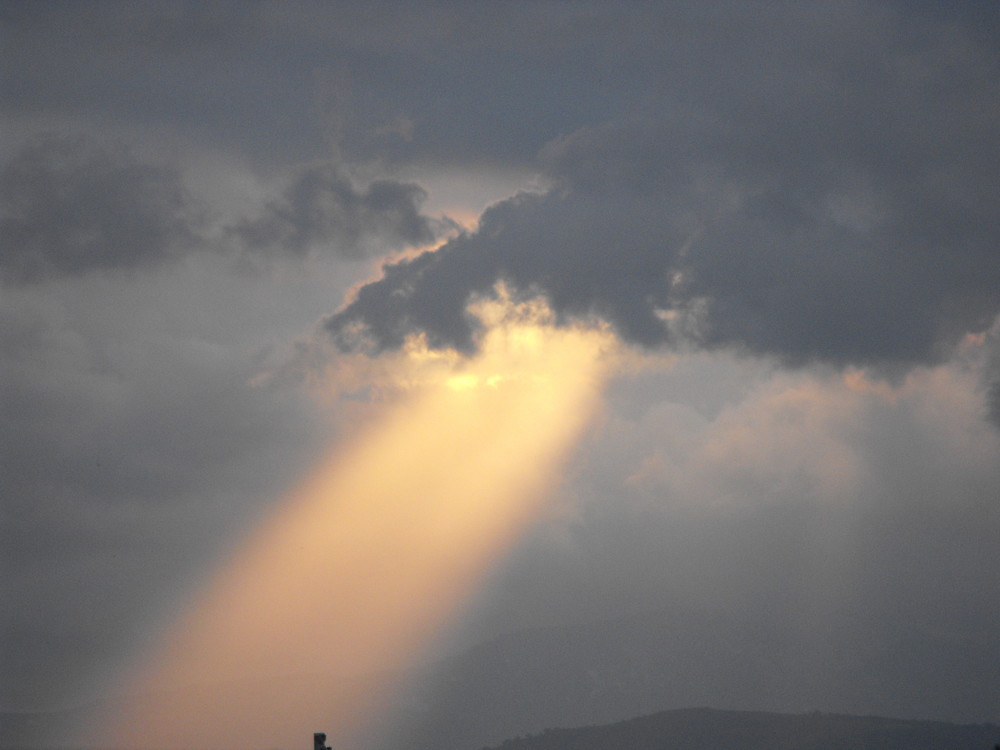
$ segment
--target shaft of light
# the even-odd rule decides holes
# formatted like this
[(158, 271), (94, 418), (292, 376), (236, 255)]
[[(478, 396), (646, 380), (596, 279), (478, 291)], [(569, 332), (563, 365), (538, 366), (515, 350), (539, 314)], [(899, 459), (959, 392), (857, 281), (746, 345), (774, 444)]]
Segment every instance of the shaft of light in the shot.
[(251, 538), (170, 632), (165, 644), (130, 686), (128, 699), (97, 740), (104, 746), (137, 748), (294, 748), (320, 728), (343, 740), (369, 720), (392, 681), (455, 610), (489, 567), (533, 517), (558, 478), (561, 463), (592, 414), (599, 392), (601, 336), (593, 332), (550, 329), (527, 324), (499, 327), (484, 339), (484, 353), (464, 370), (399, 407), (365, 437), (335, 454), (282, 505), (282, 510)]

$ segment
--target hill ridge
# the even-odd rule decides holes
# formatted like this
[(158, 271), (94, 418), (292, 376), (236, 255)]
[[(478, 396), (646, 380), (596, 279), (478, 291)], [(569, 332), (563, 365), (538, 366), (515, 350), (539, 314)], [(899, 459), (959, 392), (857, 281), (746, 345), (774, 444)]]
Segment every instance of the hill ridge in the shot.
[(992, 750), (1000, 741), (1000, 724), (959, 724), (936, 720), (918, 720), (824, 712), (790, 713), (720, 709), (702, 706), (664, 710), (611, 723), (569, 728), (550, 728), (539, 733), (507, 740), (486, 750), (675, 750), (845, 750)]

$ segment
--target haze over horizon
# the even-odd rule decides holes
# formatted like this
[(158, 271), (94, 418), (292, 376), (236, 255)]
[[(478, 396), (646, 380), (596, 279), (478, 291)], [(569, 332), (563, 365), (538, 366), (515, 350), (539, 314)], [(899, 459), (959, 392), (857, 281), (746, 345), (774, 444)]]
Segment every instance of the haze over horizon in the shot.
[[(749, 650), (765, 639), (790, 653), (821, 654), (834, 633), (852, 633), (860, 653), (891, 653), (871, 682), (906, 680), (927, 718), (1000, 722), (1000, 711), (958, 711), (961, 676), (978, 681), (977, 664), (959, 665), (954, 681), (908, 654), (904, 633), (995, 652), (1000, 593), (1000, 84), (1000, 6), (993, 2), (553, 2), (517, 3), (42, 2), (0, 2), (3, 90), (0, 112), (0, 379), (3, 578), (0, 599), (0, 711), (51, 711), (115, 697), (227, 569), (323, 468), (437, 393), (500, 393), (469, 426), (445, 408), (420, 424), (461, 424), (470, 437), (457, 445), (406, 432), (414, 451), (382, 452), (368, 470), (375, 484), (411, 460), (413, 488), (426, 477), (477, 498), (512, 466), (545, 478), (511, 499), (506, 536), (468, 564), (460, 587), (417, 620), (397, 667), (520, 629), (591, 623), (657, 611), (710, 612), (722, 622), (748, 624)], [(422, 495), (401, 490), (372, 513), (380, 529), (402, 530)], [(821, 710), (836, 710), (855, 676), (832, 674)], [(351, 538), (346, 520), (330, 520), (319, 540)], [(395, 543), (379, 558), (394, 571), (409, 567)], [(574, 335), (595, 343), (554, 361)], [(546, 392), (553, 411), (517, 412)], [(554, 408), (577, 384), (580, 408)], [(521, 456), (548, 428), (559, 438)], [(594, 370), (599, 397), (578, 384)]]

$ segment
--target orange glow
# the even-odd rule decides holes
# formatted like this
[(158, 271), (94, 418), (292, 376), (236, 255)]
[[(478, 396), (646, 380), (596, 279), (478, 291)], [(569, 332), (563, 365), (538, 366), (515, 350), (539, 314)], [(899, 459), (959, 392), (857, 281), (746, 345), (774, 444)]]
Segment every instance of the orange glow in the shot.
[(459, 369), (452, 367), (434, 384), (421, 388), (358, 441), (340, 449), (282, 505), (281, 511), (254, 535), (174, 627), (159, 654), (135, 680), (127, 703), (98, 739), (103, 746), (208, 748), (305, 748), (312, 731), (327, 731), (335, 742), (344, 742), (369, 719), (393, 679), (428, 641), (535, 513), (557, 480), (561, 462), (592, 415), (597, 402), (608, 336), (592, 330), (558, 330), (539, 323), (539, 311), (500, 302), (481, 305), (477, 312), (491, 327), (482, 342), (482, 354)]

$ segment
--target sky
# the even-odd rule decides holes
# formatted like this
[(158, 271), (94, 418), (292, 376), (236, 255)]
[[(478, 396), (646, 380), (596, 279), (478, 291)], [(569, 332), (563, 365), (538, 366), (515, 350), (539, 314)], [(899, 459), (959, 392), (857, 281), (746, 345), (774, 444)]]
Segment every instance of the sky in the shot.
[[(464, 643), (521, 628), (588, 622), (674, 607), (708, 607), (738, 621), (764, 618), (803, 643), (848, 622), (888, 649), (904, 629), (994, 649), (1000, 601), (1000, 112), (1000, 9), (995, 2), (539, 2), (484, 3), (52, 2), (0, 3), (2, 82), (0, 153), (0, 479), (2, 558), (0, 710), (54, 710), (106, 698), (226, 561), (316, 471), (440, 381), (458, 390), (495, 376), (472, 366), (523, 351), (521, 335), (552, 353), (571, 337), (600, 344), (553, 379), (601, 369), (599, 393), (552, 419), (575, 426), (550, 453), (502, 443), (507, 410), (481, 412), (475, 439), (453, 444), (410, 437), (422, 466), (465, 480), (484, 455), (531, 472), (546, 460), (546, 490), (426, 632), (449, 632)], [(1000, 715), (963, 715), (928, 677), (926, 711), (939, 719), (998, 720)], [(547, 357), (502, 374), (535, 397)], [(372, 458), (371, 476), (394, 472), (406, 447)], [(330, 541), (346, 533), (331, 520)]]

